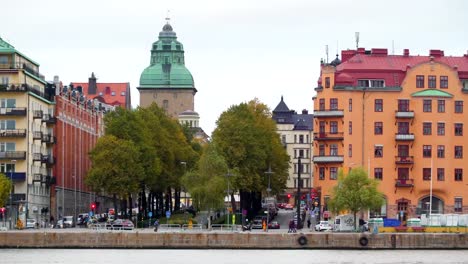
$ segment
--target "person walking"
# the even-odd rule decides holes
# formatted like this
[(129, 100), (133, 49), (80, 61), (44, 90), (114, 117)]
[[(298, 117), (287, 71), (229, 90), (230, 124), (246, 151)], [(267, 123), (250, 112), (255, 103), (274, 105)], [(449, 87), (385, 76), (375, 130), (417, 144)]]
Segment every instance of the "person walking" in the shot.
[(154, 223), (154, 232), (157, 232), (158, 231), (159, 223), (158, 219), (156, 219)]

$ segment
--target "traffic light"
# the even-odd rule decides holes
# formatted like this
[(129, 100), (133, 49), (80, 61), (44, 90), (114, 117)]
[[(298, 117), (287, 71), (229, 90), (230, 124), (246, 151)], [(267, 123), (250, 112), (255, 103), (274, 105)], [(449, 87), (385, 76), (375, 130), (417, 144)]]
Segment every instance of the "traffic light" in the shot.
[(0, 213), (4, 214), (6, 210), (3, 206), (1, 209), (0, 207)]
[(291, 194), (288, 193), (287, 196), (288, 200), (289, 199), (291, 198)]
[(96, 208), (96, 203), (92, 202), (94, 203), (91, 203), (91, 209), (93, 212)]

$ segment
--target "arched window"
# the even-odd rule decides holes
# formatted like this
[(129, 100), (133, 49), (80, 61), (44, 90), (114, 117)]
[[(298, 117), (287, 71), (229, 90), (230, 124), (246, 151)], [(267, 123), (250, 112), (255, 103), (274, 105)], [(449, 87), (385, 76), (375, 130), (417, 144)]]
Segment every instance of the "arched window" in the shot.
[(373, 218), (386, 218), (387, 216), (387, 200), (385, 196), (383, 198), (384, 202), (382, 206), (378, 209), (370, 210), (370, 217)]
[(429, 214), (430, 208), (433, 209), (432, 210), (432, 214), (443, 214), (444, 212), (444, 202), (439, 198), (435, 196), (432, 196), (432, 208), (431, 208), (431, 204), (430, 197), (429, 195), (420, 200), (418, 204), (418, 210), (422, 216), (422, 214)]

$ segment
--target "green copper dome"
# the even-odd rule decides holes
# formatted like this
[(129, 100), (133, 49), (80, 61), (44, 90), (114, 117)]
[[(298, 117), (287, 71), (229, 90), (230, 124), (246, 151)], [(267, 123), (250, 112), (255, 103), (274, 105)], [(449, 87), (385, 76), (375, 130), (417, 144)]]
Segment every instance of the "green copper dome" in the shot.
[(178, 41), (176, 34), (173, 30), (171, 25), (167, 23), (159, 34), (159, 39), (152, 45), (150, 66), (147, 67), (142, 73), (140, 79), (140, 85), (139, 89), (172, 88), (188, 88), (195, 89), (192, 75), (185, 66), (185, 62), (183, 45)]

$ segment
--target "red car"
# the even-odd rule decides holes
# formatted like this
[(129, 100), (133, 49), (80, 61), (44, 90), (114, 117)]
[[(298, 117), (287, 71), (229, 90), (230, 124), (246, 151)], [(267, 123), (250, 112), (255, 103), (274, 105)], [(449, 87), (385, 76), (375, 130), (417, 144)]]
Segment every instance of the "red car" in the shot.
[(280, 225), (277, 221), (273, 221), (269, 223), (268, 226), (269, 229), (280, 229)]
[(285, 207), (286, 210), (293, 210), (293, 206), (290, 204), (286, 204)]

